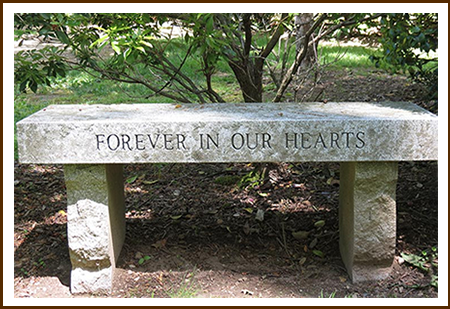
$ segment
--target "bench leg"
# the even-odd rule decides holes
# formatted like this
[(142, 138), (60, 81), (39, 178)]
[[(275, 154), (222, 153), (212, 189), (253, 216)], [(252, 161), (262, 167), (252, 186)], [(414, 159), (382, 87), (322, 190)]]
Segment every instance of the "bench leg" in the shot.
[(349, 162), (340, 164), (340, 199), (339, 214), (340, 250), (342, 258), (352, 282), (358, 282), (384, 279), (389, 275), (394, 258), (396, 239), (396, 204), (395, 199), (398, 170), (397, 162)]
[(64, 165), (64, 172), (67, 191), (68, 242), (70, 257), (72, 265), (71, 280), (71, 293), (111, 293), (113, 272), (125, 238), (125, 219), (123, 173), (122, 165), (116, 164), (108, 165)]

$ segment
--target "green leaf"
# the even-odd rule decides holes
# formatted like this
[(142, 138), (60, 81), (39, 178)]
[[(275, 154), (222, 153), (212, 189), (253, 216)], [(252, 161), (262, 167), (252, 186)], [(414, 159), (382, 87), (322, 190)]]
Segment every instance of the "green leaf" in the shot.
[(139, 44), (142, 44), (150, 48), (153, 48), (153, 46), (150, 42), (144, 41), (143, 40), (139, 42), (141, 43)]
[(324, 220), (320, 220), (314, 223), (314, 225), (315, 227), (320, 228), (324, 226), (325, 225), (325, 221)]
[(171, 216), (171, 219), (176, 220), (180, 219), (183, 215), (178, 215), (174, 216)]
[(431, 280), (430, 285), (436, 288), (438, 288), (438, 276), (436, 275), (432, 275), (432, 279)]
[(118, 54), (120, 54), (121, 51), (119, 46), (118, 46), (117, 42), (111, 42), (111, 46), (114, 51)]
[(324, 253), (322, 251), (318, 250), (314, 250), (311, 252), (317, 256), (318, 256), (322, 258), (324, 257)]
[(146, 53), (145, 49), (141, 46), (137, 46), (134, 48), (144, 53), (145, 54)]
[(401, 253), (401, 257), (408, 263), (424, 271), (428, 271), (428, 268), (424, 265), (425, 263), (425, 258), (414, 254), (409, 254)]
[(310, 232), (308, 231), (298, 231), (296, 232), (292, 232), (292, 236), (296, 239), (299, 240), (306, 239), (308, 236)]
[(127, 48), (123, 54), (124, 59), (126, 60), (129, 55), (130, 55), (132, 51), (131, 48)]
[(64, 69), (60, 68), (55, 68), (56, 73), (60, 75), (61, 77), (65, 77), (66, 75), (66, 73)]
[(141, 258), (138, 262), (139, 265), (142, 265), (144, 262), (145, 261), (144, 258)]
[(20, 93), (21, 92), (24, 92), (26, 88), (28, 80), (23, 81), (20, 85), (19, 88)]
[(96, 45), (100, 45), (102, 43), (106, 40), (110, 38), (108, 37), (110, 36), (106, 35), (102, 37), (92, 43), (89, 48), (91, 48)]
[(31, 90), (35, 93), (37, 92), (37, 88), (38, 86), (36, 82), (34, 81), (30, 81), (29, 86)]
[(70, 43), (70, 41), (68, 37), (64, 32), (60, 31), (56, 31), (56, 34), (59, 40), (63, 43), (69, 45)]
[(206, 31), (207, 33), (211, 33), (213, 31), (213, 27), (214, 23), (213, 15), (210, 15), (207, 20), (206, 23)]
[(106, 28), (105, 30), (103, 27), (100, 27), (96, 25), (92, 25), (92, 28), (96, 29), (102, 32), (106, 32)]
[(133, 176), (127, 179), (126, 182), (130, 184), (134, 182), (138, 177), (138, 175), (134, 175), (136, 176)]

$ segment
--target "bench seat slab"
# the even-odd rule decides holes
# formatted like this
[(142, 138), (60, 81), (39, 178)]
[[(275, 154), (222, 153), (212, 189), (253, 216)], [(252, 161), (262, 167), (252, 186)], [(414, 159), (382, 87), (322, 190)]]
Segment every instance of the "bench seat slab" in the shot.
[(437, 117), (412, 103), (331, 103), (277, 104), (255, 103), (251, 104), (133, 104), (111, 105), (53, 105), (17, 123), (18, 150), (21, 163), (79, 164), (138, 163), (187, 163), (260, 162), (351, 162), (437, 160)]

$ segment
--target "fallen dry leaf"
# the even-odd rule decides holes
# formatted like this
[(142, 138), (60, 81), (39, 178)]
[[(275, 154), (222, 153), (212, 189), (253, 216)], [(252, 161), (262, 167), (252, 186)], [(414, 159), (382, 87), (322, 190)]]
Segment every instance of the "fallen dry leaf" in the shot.
[(155, 243), (151, 245), (156, 248), (161, 248), (165, 247), (167, 240), (168, 239), (163, 239), (158, 241)]

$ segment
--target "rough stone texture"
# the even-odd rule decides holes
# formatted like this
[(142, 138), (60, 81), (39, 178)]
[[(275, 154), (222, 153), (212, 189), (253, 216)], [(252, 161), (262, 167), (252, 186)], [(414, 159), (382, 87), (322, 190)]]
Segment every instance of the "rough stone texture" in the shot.
[(125, 237), (125, 227), (122, 165), (66, 165), (64, 169), (67, 192), (68, 208), (67, 212), (68, 218), (68, 240), (70, 257), (72, 265), (71, 280), (71, 293), (108, 293), (111, 289), (113, 271)]
[(110, 293), (111, 289), (112, 276), (113, 272), (113, 267), (111, 266), (109, 267), (103, 268), (96, 271), (87, 270), (82, 268), (76, 268), (72, 269), (71, 274), (71, 294), (91, 293), (106, 294)]
[(241, 104), (183, 104), (64, 105), (51, 106), (17, 123), (20, 162), (25, 163), (124, 163), (203, 162), (238, 162), (337, 161), (341, 162), (370, 161), (437, 160), (437, 148), (438, 117), (411, 103), (285, 103), (281, 104), (267, 103)]
[(383, 279), (389, 274), (395, 254), (396, 232), (396, 204), (395, 199), (398, 170), (396, 162), (350, 162), (341, 164), (340, 179), (340, 198), (339, 213), (340, 247), (341, 255), (349, 275), (353, 282)]
[(77, 203), (69, 205), (67, 211), (69, 224), (68, 229), (69, 250), (71, 259), (72, 267), (75, 268), (82, 267), (80, 268), (95, 270), (111, 266), (110, 258), (109, 233), (109, 219), (108, 206), (103, 204), (97, 203), (88, 199), (84, 200), (79, 200)]

